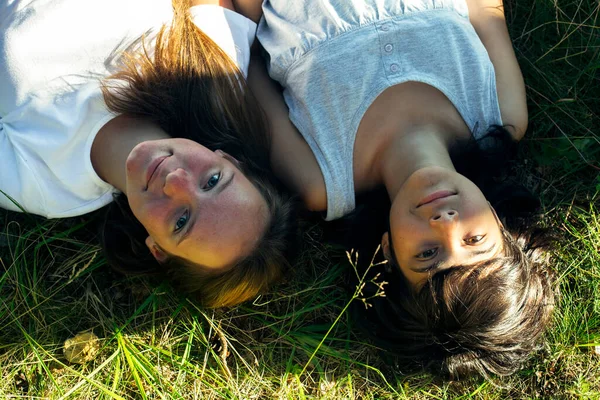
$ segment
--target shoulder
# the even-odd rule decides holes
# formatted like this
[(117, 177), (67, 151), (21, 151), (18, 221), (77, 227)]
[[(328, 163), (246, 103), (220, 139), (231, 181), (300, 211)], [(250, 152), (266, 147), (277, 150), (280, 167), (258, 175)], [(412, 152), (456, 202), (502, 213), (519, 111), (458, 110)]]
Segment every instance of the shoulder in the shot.
[(509, 127), (508, 129), (515, 140), (521, 140), (528, 126), (528, 116), (526, 100), (525, 84), (516, 57), (507, 27), (502, 0), (466, 0), (469, 10), (469, 19), (488, 53), (496, 74), (496, 84), (503, 124)]
[(229, 9), (235, 11), (234, 5), (232, 0), (191, 0), (190, 3), (190, 7), (192, 7), (198, 5), (214, 5)]

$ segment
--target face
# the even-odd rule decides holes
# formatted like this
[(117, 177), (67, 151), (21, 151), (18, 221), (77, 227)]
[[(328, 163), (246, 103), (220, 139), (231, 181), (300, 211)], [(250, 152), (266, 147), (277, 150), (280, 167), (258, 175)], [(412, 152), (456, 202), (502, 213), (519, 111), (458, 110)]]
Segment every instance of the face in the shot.
[[(390, 213), (390, 225), (392, 244), (397, 262), (404, 275), (413, 286), (417, 287), (425, 282), (429, 274), (456, 265), (471, 265), (496, 256), (501, 252), (503, 239), (499, 223), (491, 207), (477, 186), (465, 177), (453, 171), (438, 167), (428, 167), (416, 171), (406, 181), (393, 201)], [(386, 249), (387, 236), (384, 236), (383, 248)]]
[(130, 152), (126, 163), (127, 185), (126, 194), (133, 213), (146, 229), (149, 235), (146, 243), (158, 261), (164, 261), (168, 254), (179, 257), (215, 270), (223, 270), (252, 251), (263, 234), (268, 221), (268, 206), (258, 190), (237, 167), (237, 160), (218, 150), (214, 152), (193, 141), (184, 139), (166, 139), (141, 142)]

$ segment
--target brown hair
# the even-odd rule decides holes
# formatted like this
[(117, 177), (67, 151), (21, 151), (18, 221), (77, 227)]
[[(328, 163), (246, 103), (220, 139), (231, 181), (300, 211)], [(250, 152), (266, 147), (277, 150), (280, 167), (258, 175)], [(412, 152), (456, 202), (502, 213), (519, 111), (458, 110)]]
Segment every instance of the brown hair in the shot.
[(270, 223), (254, 252), (224, 273), (211, 272), (202, 267), (174, 257), (163, 265), (158, 264), (143, 243), (148, 234), (130, 210), (125, 196), (121, 194), (108, 208), (100, 238), (109, 263), (116, 269), (126, 273), (147, 274), (165, 273), (184, 290), (196, 293), (201, 303), (208, 307), (231, 306), (247, 300), (266, 290), (268, 286), (281, 277), (295, 249), (296, 233), (296, 201), (284, 193), (269, 169), (270, 140), (262, 111), (252, 96), (239, 69), (219, 47), (191, 21), (187, 13), (187, 1), (174, 2), (174, 18), (171, 26), (162, 28), (157, 35), (153, 56), (145, 49), (140, 54), (124, 56), (123, 69), (105, 80), (102, 87), (105, 102), (112, 112), (146, 119), (155, 123), (171, 136), (192, 139), (213, 150), (222, 149), (240, 161), (241, 169), (263, 195), (269, 207)]
[(537, 229), (513, 238), (506, 230), (502, 229), (504, 240), (503, 256), (485, 261), (476, 265), (454, 266), (431, 275), (423, 287), (416, 292), (405, 279), (397, 266), (392, 265), (392, 276), (387, 277), (394, 289), (386, 292), (386, 298), (375, 307), (374, 312), (379, 323), (373, 338), (395, 353), (399, 366), (409, 369), (416, 367), (426, 369), (436, 374), (455, 379), (475, 374), (505, 376), (517, 371), (535, 349), (551, 318), (555, 297), (553, 275), (547, 267), (548, 258), (546, 249), (549, 244), (547, 233)]

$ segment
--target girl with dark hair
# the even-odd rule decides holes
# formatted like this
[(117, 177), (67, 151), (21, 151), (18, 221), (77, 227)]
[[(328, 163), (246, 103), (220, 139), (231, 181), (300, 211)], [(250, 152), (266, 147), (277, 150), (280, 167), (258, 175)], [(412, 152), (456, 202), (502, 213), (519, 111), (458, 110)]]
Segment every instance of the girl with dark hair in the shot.
[(0, 207), (54, 218), (71, 217), (94, 211), (110, 203), (101, 237), (109, 261), (115, 268), (134, 273), (163, 273), (170, 276), (185, 289), (196, 292), (202, 304), (212, 307), (233, 305), (254, 297), (282, 275), (293, 246), (295, 216), (293, 202), (283, 194), (268, 168), (269, 142), (260, 110), (246, 88), (245, 80), (256, 24), (234, 11), (230, 1), (203, 0), (185, 1), (156, 0), (149, 3), (139, 0), (92, 2), (73, 0), (42, 2), (17, 0), (0, 5), (3, 10), (0, 19), (0, 155)]
[[(377, 340), (415, 364), (454, 378), (474, 373), (507, 375), (515, 371), (531, 352), (548, 323), (553, 306), (553, 287), (540, 242), (508, 232), (491, 205), (479, 185), (456, 169), (466, 142), (482, 160), (491, 155), (509, 157), (503, 152), (524, 136), (528, 119), (523, 78), (509, 38), (501, 0), (296, 1), (270, 0), (263, 2), (257, 37), (264, 48), (269, 76), (281, 85), (282, 94), (259, 69), (249, 75), (249, 82), (270, 120), (272, 131), (271, 163), (274, 171), (312, 210), (326, 212), (326, 220), (341, 218), (355, 209), (355, 195), (384, 186), (391, 202), (388, 228), (380, 243), (396, 279), (386, 287), (385, 305), (368, 316), (377, 323), (369, 328)], [(483, 164), (467, 166), (489, 180), (495, 173)], [(247, 16), (260, 17), (261, 1), (245, 11)]]

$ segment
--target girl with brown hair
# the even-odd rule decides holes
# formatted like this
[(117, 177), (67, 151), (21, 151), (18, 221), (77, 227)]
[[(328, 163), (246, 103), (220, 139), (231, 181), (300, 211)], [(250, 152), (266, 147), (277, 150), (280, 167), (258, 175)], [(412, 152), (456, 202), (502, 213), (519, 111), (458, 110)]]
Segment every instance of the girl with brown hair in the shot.
[(212, 307), (233, 305), (252, 298), (278, 279), (287, 265), (295, 233), (294, 203), (282, 192), (268, 168), (269, 143), (261, 112), (244, 84), (256, 24), (231, 10), (217, 6), (215, 1), (194, 1), (194, 8), (188, 2), (120, 0), (105, 2), (82, 2), (78, 0), (61, 0), (52, 2), (16, 1), (2, 7), (0, 46), (1, 113), (0, 128), (0, 207), (54, 218), (69, 217), (88, 213), (109, 204), (101, 240), (110, 264), (131, 273), (161, 273), (171, 277), (184, 289), (196, 292), (202, 304)]
[(455, 378), (473, 373), (507, 375), (517, 370), (536, 346), (549, 321), (554, 302), (554, 286), (544, 249), (547, 242), (537, 231), (525, 235), (502, 223), (492, 206), (497, 206), (501, 217), (515, 205), (532, 205), (528, 197), (492, 180), (528, 127), (528, 120), (524, 81), (511, 44), (504, 16), (502, 0), (478, 0), (302, 1), (266, 0), (245, 12), (256, 18), (263, 12), (256, 35), (263, 47), (269, 76), (281, 85), (281, 93), (259, 69), (248, 78), (269, 118), (273, 129), (271, 160), (274, 172), (315, 211), (326, 212), (327, 221), (349, 215), (355, 208), (355, 196), (384, 186), (391, 203), (387, 229), (380, 242), (390, 266), (385, 299), (375, 299), (376, 306), (362, 318), (372, 322), (366, 330), (386, 349), (396, 350), (403, 367), (421, 367)]

